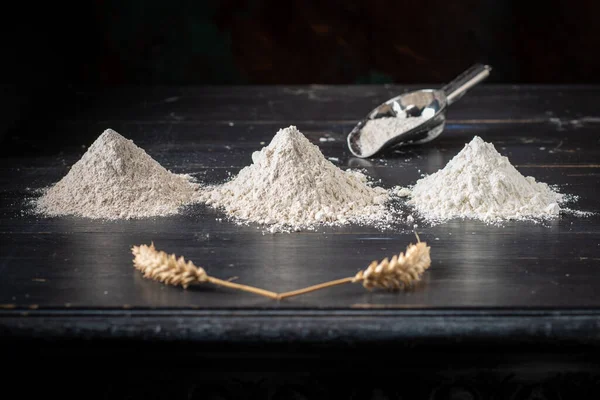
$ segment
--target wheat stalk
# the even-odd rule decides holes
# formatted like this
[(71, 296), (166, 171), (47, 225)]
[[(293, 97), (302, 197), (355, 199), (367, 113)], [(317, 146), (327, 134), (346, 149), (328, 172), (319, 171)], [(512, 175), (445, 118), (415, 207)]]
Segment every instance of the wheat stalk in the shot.
[(408, 246), (405, 253), (401, 253), (397, 256), (395, 255), (389, 260), (386, 258), (380, 262), (374, 261), (363, 271), (359, 271), (353, 279), (353, 282), (362, 282), (363, 286), (368, 289), (379, 288), (391, 290), (403, 289), (420, 280), (421, 276), (431, 264), (430, 253), (430, 247), (424, 242), (419, 242), (416, 244), (412, 244)]
[(170, 285), (176, 286), (181, 285), (184, 289), (193, 283), (203, 283), (208, 280), (208, 276), (203, 268), (195, 266), (191, 261), (187, 261), (182, 257), (177, 258), (174, 254), (169, 255), (163, 251), (157, 251), (153, 243), (150, 245), (133, 246), (132, 253), (134, 256), (133, 264), (136, 269), (140, 270), (145, 278), (152, 279)]
[(195, 283), (210, 283), (221, 286), (253, 293), (278, 300), (312, 292), (326, 288), (348, 283), (362, 283), (365, 288), (369, 290), (376, 288), (391, 290), (399, 290), (407, 288), (415, 282), (420, 280), (422, 275), (431, 264), (430, 249), (425, 242), (421, 242), (417, 234), (417, 243), (408, 245), (405, 252), (394, 256), (390, 259), (386, 258), (380, 262), (374, 261), (364, 270), (359, 271), (355, 276), (340, 279), (280, 294), (254, 287), (223, 280), (209, 276), (202, 267), (195, 266), (190, 260), (186, 262), (184, 258), (156, 250), (153, 243), (149, 245), (133, 246), (132, 251), (134, 258), (133, 263), (135, 268), (141, 271), (144, 277), (175, 286), (181, 285), (184, 289)]
[(406, 252), (395, 255), (390, 259), (386, 258), (380, 262), (374, 261), (364, 270), (360, 271), (353, 277), (349, 277), (327, 282), (301, 289), (279, 294), (279, 299), (281, 299), (308, 293), (330, 287), (350, 283), (356, 283), (361, 282), (365, 288), (370, 290), (376, 288), (391, 290), (399, 290), (407, 288), (420, 279), (422, 275), (431, 263), (430, 252), (430, 248), (425, 242), (421, 242), (417, 234), (417, 244), (411, 244), (407, 247)]
[(174, 254), (167, 254), (166, 252), (157, 250), (152, 242), (151, 245), (132, 246), (132, 254), (134, 255), (133, 264), (136, 269), (140, 270), (145, 278), (152, 279), (170, 285), (178, 286), (180, 285), (185, 289), (190, 285), (196, 283), (211, 283), (216, 285), (249, 292), (264, 296), (273, 299), (278, 299), (278, 294), (251, 286), (234, 283), (209, 276), (202, 267), (195, 266), (191, 261), (187, 261), (182, 257), (177, 258)]

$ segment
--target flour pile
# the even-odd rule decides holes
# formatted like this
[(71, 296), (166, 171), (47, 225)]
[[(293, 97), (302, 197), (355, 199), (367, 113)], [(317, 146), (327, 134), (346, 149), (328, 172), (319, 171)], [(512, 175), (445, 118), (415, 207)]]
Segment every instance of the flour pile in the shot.
[(253, 164), (243, 168), (235, 178), (225, 184), (206, 188), (200, 195), (201, 200), (214, 207), (223, 209), (235, 219), (268, 225), (271, 232), (312, 229), (319, 225), (339, 225), (349, 223), (374, 224), (391, 218), (384, 205), (390, 196), (384, 188), (369, 186), (366, 176), (358, 172), (341, 170), (325, 158), (318, 147), (310, 142), (294, 125), (277, 132), (270, 144), (252, 155)]
[(69, 173), (37, 200), (36, 208), (38, 212), (49, 216), (72, 215), (97, 219), (126, 219), (168, 215), (177, 213), (179, 207), (192, 201), (197, 186), (185, 175), (176, 175), (167, 170), (131, 141), (109, 128), (101, 134), (79, 161), (72, 166)]
[(412, 189), (408, 203), (413, 205), (428, 220), (444, 220), (456, 217), (478, 219), (488, 222), (497, 222), (504, 219), (535, 219), (557, 217), (560, 211), (559, 203), (563, 200), (563, 195), (552, 191), (547, 184), (535, 181), (534, 177), (525, 177), (517, 171), (507, 158), (498, 153), (492, 143), (485, 142), (476, 135), (444, 168), (433, 174), (417, 181)]

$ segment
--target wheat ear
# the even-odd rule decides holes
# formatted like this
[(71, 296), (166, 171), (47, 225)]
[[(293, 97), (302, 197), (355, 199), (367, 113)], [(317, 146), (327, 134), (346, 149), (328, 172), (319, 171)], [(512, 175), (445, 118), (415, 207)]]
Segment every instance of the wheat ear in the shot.
[(380, 262), (374, 261), (364, 270), (360, 271), (354, 276), (327, 282), (301, 289), (279, 294), (279, 299), (281, 299), (308, 293), (318, 290), (348, 283), (362, 283), (365, 288), (370, 290), (374, 288), (378, 288), (390, 290), (399, 290), (407, 288), (420, 279), (425, 270), (431, 265), (430, 252), (430, 248), (425, 242), (421, 242), (417, 236), (418, 243), (407, 246), (406, 252), (395, 255), (390, 260), (386, 258)]
[(163, 251), (157, 251), (153, 243), (149, 245), (132, 246), (132, 254), (134, 255), (133, 264), (136, 269), (140, 270), (145, 278), (152, 279), (170, 285), (178, 286), (180, 285), (185, 289), (190, 285), (196, 283), (211, 283), (216, 285), (249, 292), (264, 296), (273, 299), (278, 299), (277, 293), (246, 285), (239, 284), (223, 280), (209, 276), (202, 267), (195, 266), (191, 261), (187, 261), (182, 257), (177, 258), (174, 254), (168, 254)]

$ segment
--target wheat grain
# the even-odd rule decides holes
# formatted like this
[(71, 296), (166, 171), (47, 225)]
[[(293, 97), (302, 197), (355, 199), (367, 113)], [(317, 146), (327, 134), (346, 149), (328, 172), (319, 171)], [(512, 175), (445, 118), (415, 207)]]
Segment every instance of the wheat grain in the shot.
[(368, 289), (379, 288), (391, 290), (397, 290), (405, 288), (411, 285), (420, 279), (422, 275), (431, 264), (430, 251), (430, 247), (424, 242), (419, 242), (416, 244), (412, 244), (407, 247), (406, 252), (395, 255), (389, 260), (386, 258), (380, 262), (374, 261), (363, 271), (359, 271), (355, 276), (353, 282), (362, 282), (363, 286)]
[(134, 256), (133, 264), (136, 269), (140, 270), (145, 278), (152, 279), (170, 285), (178, 286), (181, 285), (184, 289), (194, 283), (203, 283), (207, 282), (220, 286), (253, 293), (273, 299), (278, 299), (277, 293), (246, 285), (239, 284), (209, 276), (202, 267), (195, 266), (191, 261), (187, 261), (182, 257), (177, 258), (174, 254), (167, 254), (166, 252), (157, 250), (152, 242), (150, 246), (146, 245), (132, 246), (132, 253)]
[(421, 242), (417, 234), (417, 244), (411, 244), (407, 247), (406, 252), (393, 256), (391, 260), (387, 258), (380, 262), (374, 261), (364, 270), (360, 271), (353, 277), (344, 278), (292, 291), (279, 294), (279, 299), (296, 296), (339, 285), (350, 283), (356, 283), (361, 282), (366, 289), (380, 288), (390, 290), (398, 290), (405, 289), (420, 279), (425, 270), (431, 265), (430, 248), (425, 242)]
[(201, 283), (208, 281), (208, 276), (203, 268), (195, 266), (191, 261), (187, 261), (182, 257), (176, 258), (175, 254), (170, 255), (163, 251), (156, 250), (153, 243), (150, 245), (133, 246), (132, 251), (134, 258), (133, 264), (136, 269), (140, 270), (145, 278), (152, 279), (170, 285), (180, 285), (186, 288), (193, 283)]

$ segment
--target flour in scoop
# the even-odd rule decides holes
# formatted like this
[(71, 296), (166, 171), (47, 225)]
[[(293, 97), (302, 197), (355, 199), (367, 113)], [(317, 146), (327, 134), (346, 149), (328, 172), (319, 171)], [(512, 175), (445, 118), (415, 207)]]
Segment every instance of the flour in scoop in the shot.
[(360, 134), (359, 146), (362, 154), (370, 154), (380, 149), (382, 144), (395, 137), (402, 132), (406, 132), (420, 125), (429, 119), (426, 117), (421, 116), (415, 117), (408, 117), (403, 113), (395, 117), (388, 117), (368, 120), (362, 128)]
[(36, 202), (36, 210), (43, 215), (50, 216), (72, 215), (96, 219), (126, 219), (168, 215), (177, 213), (180, 207), (192, 201), (197, 185), (192, 182), (190, 176), (173, 174), (162, 166), (134, 143), (109, 128), (102, 133), (81, 158), (60, 181), (51, 187)]
[(294, 125), (278, 131), (269, 145), (252, 154), (252, 164), (242, 169), (236, 177), (224, 184), (205, 188), (200, 194), (200, 200), (216, 208), (222, 209), (230, 216), (239, 221), (246, 221), (266, 225), (271, 232), (313, 229), (321, 225), (341, 225), (349, 223), (368, 224), (375, 224), (391, 220), (391, 215), (386, 209), (385, 204), (389, 198), (389, 192), (379, 187), (374, 187), (367, 182), (366, 176), (359, 172), (342, 170), (326, 159), (317, 145), (312, 144)]
[(508, 158), (498, 153), (493, 144), (485, 142), (476, 135), (444, 168), (431, 175), (417, 181), (409, 194), (405, 191), (401, 194), (410, 196), (408, 203), (413, 205), (419, 213), (427, 219), (433, 221), (445, 220), (456, 217), (477, 219), (489, 222), (497, 222), (501, 220), (553, 218), (558, 216), (560, 211), (559, 203), (563, 202), (564, 196), (554, 191), (545, 183), (538, 182), (532, 177), (525, 177), (509, 162)]

